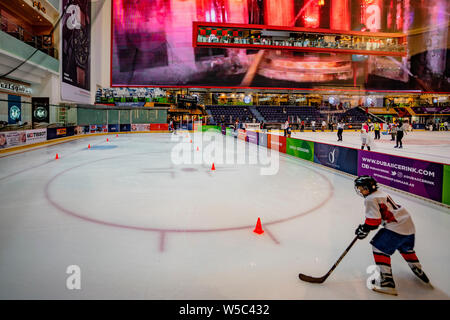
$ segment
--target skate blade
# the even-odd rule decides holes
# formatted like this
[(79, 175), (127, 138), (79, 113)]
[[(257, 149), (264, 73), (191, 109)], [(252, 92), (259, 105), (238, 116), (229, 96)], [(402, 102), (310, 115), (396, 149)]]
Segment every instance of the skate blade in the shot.
[(428, 283), (424, 283), (422, 282), (424, 285), (430, 289), (434, 289), (434, 287), (430, 282)]
[(390, 295), (397, 296), (398, 294), (396, 290), (391, 288), (385, 289), (372, 288), (372, 290), (376, 292)]

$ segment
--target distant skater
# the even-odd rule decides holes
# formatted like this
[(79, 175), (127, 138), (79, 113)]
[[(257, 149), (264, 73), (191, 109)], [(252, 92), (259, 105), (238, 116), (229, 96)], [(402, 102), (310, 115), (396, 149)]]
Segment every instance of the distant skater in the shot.
[(363, 129), (362, 128), (360, 132), (361, 142), (361, 150), (364, 150), (364, 146), (366, 146), (368, 151), (372, 150), (371, 149), (372, 139), (368, 132), (367, 132)]
[(344, 129), (345, 123), (344, 125), (343, 121), (339, 121), (337, 124), (337, 134), (338, 140), (336, 141), (343, 141), (342, 134)]
[(375, 136), (375, 140), (379, 140), (380, 138), (380, 122), (379, 124), (378, 122), (374, 124), (374, 130)]
[(402, 141), (403, 136), (405, 131), (404, 126), (402, 121), (399, 121), (398, 124), (396, 135), (396, 146), (393, 147), (396, 148), (403, 148)]

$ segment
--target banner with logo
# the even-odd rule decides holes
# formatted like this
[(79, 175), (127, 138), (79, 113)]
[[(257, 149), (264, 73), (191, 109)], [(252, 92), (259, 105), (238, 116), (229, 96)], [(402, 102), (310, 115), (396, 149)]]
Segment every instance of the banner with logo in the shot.
[(254, 144), (258, 144), (258, 133), (254, 131), (247, 131), (246, 133), (247, 137), (247, 141)]
[(150, 124), (131, 124), (131, 131), (135, 132), (136, 131), (150, 131)]
[(108, 132), (118, 132), (119, 130), (119, 125), (117, 124), (111, 124), (109, 125), (108, 126)]
[(76, 126), (74, 129), (74, 135), (81, 135), (86, 133), (87, 132), (89, 131), (85, 131), (85, 127), (83, 126)]
[(0, 132), (0, 149), (18, 146), (27, 144), (31, 144), (46, 141), (47, 139), (47, 129), (36, 129), (34, 130), (15, 131), (5, 132)]
[(45, 129), (26, 130), (26, 144), (29, 144), (43, 142), (47, 140), (47, 129), (43, 128)]
[(62, 0), (62, 7), (67, 9), (61, 22), (61, 36), (62, 42), (60, 51), (62, 63), (61, 76), (61, 95), (62, 99), (82, 103), (90, 103), (90, 56), (91, 34), (91, 1), (87, 0), (78, 0), (68, 5), (70, 0)]
[(126, 132), (131, 131), (131, 125), (129, 124), (120, 124), (120, 132)]
[(32, 122), (35, 123), (49, 123), (49, 98), (47, 97), (32, 97)]
[(287, 142), (286, 153), (293, 156), (298, 157), (302, 159), (310, 161), (314, 161), (314, 142), (291, 138), (286, 138)]
[(268, 140), (268, 146), (269, 148), (274, 150), (278, 150), (279, 152), (286, 153), (286, 141), (287, 141), (285, 136), (281, 136), (273, 134), (267, 135), (271, 138)]
[(166, 123), (151, 123), (150, 126), (150, 130), (153, 131), (165, 131), (169, 130), (168, 126), (170, 126)]
[(21, 106), (21, 98), (20, 96), (12, 95), (8, 95), (8, 124), (15, 124), (22, 120), (21, 113), (22, 113)]
[(246, 134), (245, 130), (241, 129), (238, 129), (238, 139), (245, 141), (246, 141)]
[(90, 125), (89, 128), (89, 133), (95, 133), (99, 130), (97, 130), (97, 125)]
[(267, 148), (268, 135), (265, 133), (260, 132), (259, 134), (258, 132), (258, 144), (261, 146), (263, 146)]
[(436, 163), (420, 160), (360, 150), (359, 149), (358, 162), (358, 175), (371, 175), (379, 182), (386, 185), (440, 202), (442, 201), (443, 179), (443, 164)]
[(450, 165), (444, 165), (443, 172), (443, 185), (442, 198), (442, 202), (448, 205), (450, 205)]
[(314, 162), (318, 163), (337, 170), (346, 172), (353, 175), (357, 175), (358, 159), (358, 150), (349, 148), (332, 145), (324, 144), (314, 142)]

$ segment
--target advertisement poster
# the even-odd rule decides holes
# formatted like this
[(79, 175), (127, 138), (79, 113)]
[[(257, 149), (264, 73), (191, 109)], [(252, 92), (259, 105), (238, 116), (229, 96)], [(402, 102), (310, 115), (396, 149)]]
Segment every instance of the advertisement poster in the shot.
[(268, 142), (268, 147), (271, 149), (276, 150), (283, 153), (286, 153), (286, 137), (272, 134), (267, 136), (271, 137), (270, 138), (270, 140)]
[(65, 128), (58, 128), (60, 129), (56, 129), (56, 135), (59, 136), (63, 136), (67, 134), (67, 129)]
[(85, 133), (85, 128), (82, 126), (76, 126), (74, 129), (74, 135), (80, 135)]
[(259, 140), (258, 143), (260, 146), (263, 146), (267, 148), (268, 147), (267, 145), (268, 135), (265, 133), (260, 133), (262, 132), (258, 133)]
[(119, 130), (119, 125), (117, 124), (111, 124), (109, 125), (108, 126), (108, 132), (118, 132)]
[(150, 130), (153, 131), (165, 131), (169, 130), (168, 124), (166, 123), (154, 123), (150, 124)]
[(30, 144), (34, 143), (43, 142), (47, 140), (47, 129), (36, 129), (34, 130), (27, 130), (26, 133), (26, 144)]
[(301, 140), (292, 138), (287, 138), (287, 142), (286, 153), (293, 156), (298, 157), (302, 159), (310, 161), (314, 161), (314, 142)]
[(62, 0), (62, 7), (67, 9), (65, 14), (61, 22), (61, 36), (62, 42), (60, 51), (62, 60), (61, 79), (61, 95), (62, 99), (82, 103), (90, 103), (90, 87), (91, 83), (90, 78), (90, 56), (91, 34), (91, 1), (87, 0), (77, 0), (69, 5), (69, 0)]
[(18, 146), (28, 144), (43, 142), (47, 140), (47, 129), (37, 129), (33, 130), (18, 131), (4, 132), (0, 132), (0, 149)]
[(358, 154), (358, 150), (344, 147), (319, 143), (314, 143), (314, 162), (321, 164), (334, 169), (348, 173), (353, 175), (357, 175)]
[(444, 165), (443, 182), (442, 201), (444, 203), (448, 205), (450, 205), (450, 165)]
[(371, 175), (379, 182), (386, 185), (440, 202), (442, 201), (443, 165), (436, 163), (384, 154), (359, 150), (358, 161), (358, 175)]
[(21, 98), (20, 96), (12, 95), (8, 95), (8, 124), (15, 124), (21, 121), (22, 117), (21, 112), (22, 114), (21, 103)]
[(246, 141), (246, 134), (245, 130), (242, 129), (238, 129), (238, 139)]
[(47, 97), (32, 97), (32, 119), (33, 123), (49, 123), (49, 98)]
[(150, 124), (131, 124), (131, 130), (132, 132), (141, 131), (150, 131)]
[(248, 142), (255, 144), (258, 144), (258, 133), (254, 131), (247, 131), (246, 133), (248, 140)]

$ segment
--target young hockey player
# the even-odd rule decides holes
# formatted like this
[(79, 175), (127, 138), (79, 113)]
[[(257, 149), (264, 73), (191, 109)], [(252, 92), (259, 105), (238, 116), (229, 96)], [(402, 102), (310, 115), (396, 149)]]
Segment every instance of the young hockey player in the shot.
[(378, 189), (376, 180), (372, 177), (367, 175), (363, 175), (358, 177), (354, 182), (354, 186), (357, 194), (365, 198), (364, 202), (366, 219), (364, 224), (359, 225), (355, 232), (359, 239), (365, 239), (371, 230), (376, 230), (381, 223), (384, 228), (380, 229), (370, 242), (373, 247), (373, 254), (376, 265), (380, 268), (380, 278), (372, 281), (374, 291), (393, 295), (397, 295), (391, 268), (391, 256), (397, 249), (408, 264), (414, 274), (426, 284), (432, 287), (428, 278), (424, 272), (414, 251), (415, 237), (415, 227), (409, 212), (403, 207), (395, 203), (390, 196)]

